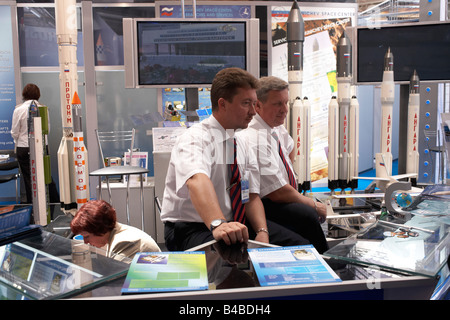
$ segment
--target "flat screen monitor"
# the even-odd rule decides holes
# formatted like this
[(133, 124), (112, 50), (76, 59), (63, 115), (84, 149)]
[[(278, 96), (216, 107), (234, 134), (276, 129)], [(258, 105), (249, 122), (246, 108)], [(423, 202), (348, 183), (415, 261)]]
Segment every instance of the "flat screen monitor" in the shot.
[(394, 82), (399, 83), (408, 83), (415, 69), (421, 81), (429, 81), (444, 82), (450, 80), (450, 22), (422, 23), (399, 24), (374, 28), (361, 27), (356, 29), (356, 42), (355, 63), (356, 69), (355, 82), (359, 84), (381, 83), (384, 67), (384, 57), (389, 47), (394, 57)]
[(222, 69), (229, 67), (237, 67), (247, 70), (252, 71), (250, 59), (251, 49), (254, 54), (252, 58), (259, 58), (259, 45), (255, 48), (250, 48), (251, 28), (248, 19), (216, 20), (202, 19), (136, 19), (132, 24), (135, 50), (133, 55), (134, 61), (129, 66), (134, 68), (134, 87), (209, 87), (216, 73)]

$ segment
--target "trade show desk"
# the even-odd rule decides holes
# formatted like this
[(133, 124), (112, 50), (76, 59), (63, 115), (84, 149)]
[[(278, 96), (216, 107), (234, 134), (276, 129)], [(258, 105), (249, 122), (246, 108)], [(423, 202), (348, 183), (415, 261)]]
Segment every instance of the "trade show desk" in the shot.
[[(119, 261), (106, 257), (105, 252), (73, 239), (67, 233), (68, 218), (63, 216), (56, 220), (38, 235), (0, 246), (0, 299), (88, 299), (121, 300), (185, 299), (194, 300), (210, 299), (225, 300), (260, 299), (431, 299), (444, 269), (448, 272), (449, 232), (448, 224), (426, 220), (422, 217), (417, 217), (405, 222), (390, 219), (376, 222), (342, 241), (322, 255), (323, 259), (342, 281), (338, 282), (312, 283), (266, 286), (261, 286), (247, 249), (266, 248), (276, 248), (276, 246), (250, 241), (244, 245), (227, 246), (220, 242), (212, 241), (190, 250), (204, 252), (208, 274), (208, 290), (121, 295), (121, 291), (132, 260)], [(405, 238), (403, 232), (410, 233)]]

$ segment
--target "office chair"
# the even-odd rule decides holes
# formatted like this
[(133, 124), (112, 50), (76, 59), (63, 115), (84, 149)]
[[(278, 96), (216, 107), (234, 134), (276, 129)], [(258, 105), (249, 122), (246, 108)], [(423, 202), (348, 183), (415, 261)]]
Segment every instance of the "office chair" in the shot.
[(20, 171), (18, 162), (16, 158), (15, 150), (0, 150), (0, 155), (9, 155), (9, 158), (4, 160), (0, 160), (0, 171), (9, 171), (17, 169), (17, 173), (12, 173), (4, 174), (0, 175), (0, 183), (5, 183), (10, 181), (15, 180), (16, 192), (16, 203), (19, 203), (19, 190)]

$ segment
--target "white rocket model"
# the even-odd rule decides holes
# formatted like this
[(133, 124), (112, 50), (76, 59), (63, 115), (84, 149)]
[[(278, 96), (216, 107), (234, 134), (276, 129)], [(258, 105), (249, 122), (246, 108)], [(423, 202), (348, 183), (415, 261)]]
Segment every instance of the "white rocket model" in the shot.
[(58, 151), (58, 165), (60, 196), (60, 201), (64, 205), (64, 209), (70, 209), (75, 207), (75, 194), (73, 156), (73, 134), (72, 107), (71, 103), (74, 92), (78, 90), (77, 61), (76, 57), (77, 41), (77, 25), (75, 0), (55, 0), (55, 4), (56, 8), (55, 13), (57, 39), (59, 54), (60, 76), (60, 87), (61, 109), (63, 136)]
[(304, 27), (304, 23), (297, 1), (294, 1), (287, 20), (288, 71), (289, 95), (288, 129), (294, 141), (294, 148), (295, 156), (293, 165), (295, 174), (298, 182), (298, 189), (303, 191), (310, 190), (310, 183), (311, 179), (310, 170), (310, 106), (309, 101), (305, 98), (302, 102), (303, 57)]
[(351, 52), (351, 43), (344, 33), (337, 44), (337, 71), (338, 97), (332, 97), (329, 106), (329, 127), (328, 140), (329, 144), (328, 155), (328, 186), (333, 191), (338, 188), (346, 189), (346, 187), (357, 188), (357, 183), (359, 152), (359, 105), (357, 99), (352, 93), (352, 75)]
[(382, 109), (381, 116), (381, 152), (375, 155), (376, 167), (376, 177), (386, 177), (392, 175), (392, 155), (391, 151), (392, 143), (392, 119), (393, 107), (395, 96), (394, 71), (393, 73), (394, 63), (394, 57), (389, 47), (384, 58), (384, 69), (381, 87), (381, 105)]
[[(420, 95), (419, 91), (420, 87), (420, 81), (417, 73), (414, 69), (414, 72), (410, 79), (409, 94), (408, 111), (407, 134), (407, 142), (406, 149), (407, 147), (406, 158), (406, 174), (418, 174), (419, 168), (419, 154), (418, 150), (419, 132), (420, 101)], [(416, 178), (411, 178), (412, 185), (416, 185), (417, 181)]]
[(72, 100), (73, 122), (73, 143), (74, 147), (73, 152), (75, 175), (76, 195), (76, 199), (77, 207), (80, 208), (83, 204), (87, 202), (89, 193), (88, 188), (88, 181), (87, 158), (87, 151), (84, 144), (84, 140), (82, 128), (82, 115), (81, 104), (80, 100), (76, 91), (75, 92)]
[(39, 112), (38, 106), (35, 101), (32, 101), (29, 109), (28, 124), (28, 134), (30, 153), (30, 167), (31, 179), (32, 199), (34, 223), (43, 226), (47, 225), (50, 221), (49, 212), (47, 202), (47, 189), (45, 181), (44, 149), (45, 145), (45, 140), (43, 135), (42, 122)]

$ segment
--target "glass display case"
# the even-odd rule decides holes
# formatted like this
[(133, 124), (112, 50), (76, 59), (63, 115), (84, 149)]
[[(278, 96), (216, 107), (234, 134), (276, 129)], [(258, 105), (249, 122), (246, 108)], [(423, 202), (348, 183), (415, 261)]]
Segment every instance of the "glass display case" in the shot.
[(374, 266), (393, 272), (428, 277), (436, 277), (447, 262), (450, 246), (449, 225), (440, 221), (417, 215), (406, 221), (399, 218), (392, 218), (388, 220), (379, 220), (364, 230), (349, 237), (323, 254), (326, 256), (352, 263), (361, 265)]
[(106, 257), (105, 251), (86, 245), (82, 241), (72, 240), (43, 230), (41, 234), (8, 244), (0, 247), (0, 299), (16, 299), (32, 300), (55, 299), (74, 297), (126, 275), (129, 267), (129, 260), (121, 261)]

